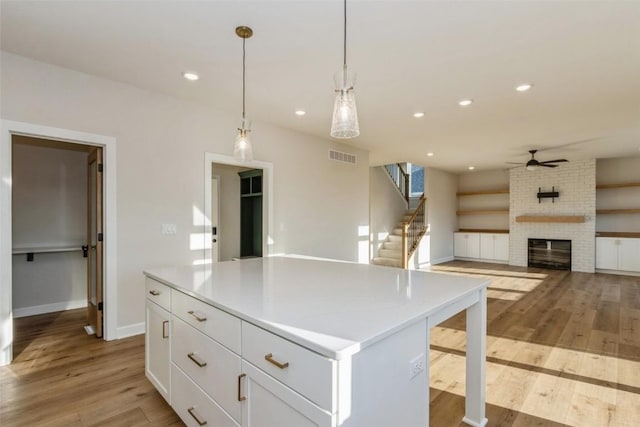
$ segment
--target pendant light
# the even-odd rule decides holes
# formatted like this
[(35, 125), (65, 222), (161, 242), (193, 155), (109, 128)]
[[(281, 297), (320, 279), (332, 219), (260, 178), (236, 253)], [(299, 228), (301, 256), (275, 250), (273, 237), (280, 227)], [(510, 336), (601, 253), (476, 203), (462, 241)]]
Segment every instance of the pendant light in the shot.
[(245, 45), (246, 39), (251, 37), (254, 34), (251, 28), (244, 26), (238, 26), (235, 31), (238, 36), (242, 39), (243, 52), (242, 73), (242, 119), (240, 128), (238, 128), (238, 133), (236, 137), (234, 149), (234, 156), (237, 160), (245, 162), (253, 160), (252, 147), (249, 134), (251, 130), (251, 121), (245, 117), (245, 64), (246, 60), (245, 49)]
[(343, 50), (343, 69), (334, 75), (336, 97), (335, 101), (330, 135), (335, 138), (345, 139), (357, 137), (360, 133), (356, 106), (354, 89), (355, 79), (355, 73), (348, 73), (346, 57), (346, 41), (347, 21), (346, 0), (344, 0), (344, 27)]

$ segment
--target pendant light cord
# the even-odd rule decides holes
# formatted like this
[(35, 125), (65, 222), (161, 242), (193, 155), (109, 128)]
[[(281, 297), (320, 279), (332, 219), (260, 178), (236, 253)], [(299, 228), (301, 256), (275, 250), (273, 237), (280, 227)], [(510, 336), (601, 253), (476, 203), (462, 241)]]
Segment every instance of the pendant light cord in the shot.
[(346, 61), (347, 55), (346, 51), (347, 47), (346, 41), (347, 39), (347, 8), (346, 4), (347, 2), (348, 1), (344, 0), (344, 29), (343, 50), (344, 56), (343, 61), (343, 65), (346, 70), (347, 63), (347, 59)]
[[(245, 118), (245, 67), (246, 57), (245, 46), (246, 38), (243, 38), (243, 69), (242, 90), (242, 115), (243, 121)], [(243, 124), (243, 129), (244, 127), (244, 122)]]

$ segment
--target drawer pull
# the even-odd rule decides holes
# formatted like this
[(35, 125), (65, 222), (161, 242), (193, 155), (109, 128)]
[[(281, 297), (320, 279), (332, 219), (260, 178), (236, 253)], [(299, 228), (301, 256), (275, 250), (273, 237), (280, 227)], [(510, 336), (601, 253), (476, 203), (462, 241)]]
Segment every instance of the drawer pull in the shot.
[(239, 375), (238, 378), (238, 392), (237, 399), (240, 403), (241, 402), (246, 400), (246, 396), (242, 396), (241, 390), (241, 386), (242, 378), (243, 378), (247, 375), (243, 373), (244, 374)]
[(273, 359), (273, 355), (274, 354), (270, 353), (266, 355), (265, 356), (265, 360), (266, 360), (276, 366), (281, 369), (284, 369), (288, 367), (289, 366), (289, 362), (281, 363)]
[(161, 294), (160, 291), (156, 290), (151, 290), (150, 292), (149, 290), (149, 294), (150, 294), (154, 296), (159, 296)]
[(162, 332), (162, 338), (165, 339), (169, 337), (168, 332), (168, 326), (169, 322), (170, 321), (167, 320), (163, 321)]
[(190, 407), (192, 408), (188, 408), (188, 412), (195, 420), (198, 424), (199, 426), (203, 426), (207, 424), (207, 422), (206, 420), (202, 420), (198, 413), (195, 411), (195, 407)]
[(194, 363), (200, 367), (203, 367), (207, 366), (207, 363), (203, 361), (200, 360), (198, 356), (197, 356), (192, 352), (187, 354), (188, 358), (192, 360)]
[(188, 315), (189, 314), (194, 317), (197, 321), (202, 322), (206, 321), (207, 319), (207, 318), (195, 311), (188, 311)]

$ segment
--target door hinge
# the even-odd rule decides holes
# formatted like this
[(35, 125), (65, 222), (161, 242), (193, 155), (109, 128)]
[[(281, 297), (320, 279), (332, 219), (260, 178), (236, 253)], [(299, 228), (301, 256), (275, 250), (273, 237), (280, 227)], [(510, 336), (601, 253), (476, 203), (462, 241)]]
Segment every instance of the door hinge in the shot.
[(98, 311), (103, 311), (103, 302), (99, 302), (98, 305)]
[(104, 164), (100, 163), (97, 165), (98, 171), (99, 172), (103, 172), (103, 165)]
[(101, 242), (103, 241), (103, 233), (98, 233), (97, 238), (98, 241)]

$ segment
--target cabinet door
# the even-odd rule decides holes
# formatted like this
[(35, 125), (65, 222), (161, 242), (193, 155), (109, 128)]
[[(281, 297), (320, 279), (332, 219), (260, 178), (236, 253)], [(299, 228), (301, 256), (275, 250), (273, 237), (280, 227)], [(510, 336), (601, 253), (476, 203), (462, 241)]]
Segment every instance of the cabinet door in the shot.
[(509, 261), (509, 234), (494, 234), (494, 259), (502, 261)]
[(467, 257), (467, 243), (468, 235), (465, 233), (454, 233), (454, 257)]
[(467, 257), (472, 258), (480, 258), (480, 233), (468, 233), (467, 246)]
[(483, 233), (480, 236), (480, 258), (485, 259), (495, 259), (495, 253), (494, 249), (495, 243), (495, 234)]
[(145, 346), (145, 374), (163, 397), (170, 403), (170, 344), (169, 340), (170, 324), (170, 313), (153, 302), (146, 300), (146, 323)]
[(596, 268), (603, 269), (618, 270), (618, 245), (619, 239), (604, 237), (598, 237), (596, 240)]
[(242, 366), (245, 376), (241, 384), (240, 394), (243, 400), (242, 427), (262, 427), (285, 426), (308, 427), (330, 427), (334, 425), (333, 416), (294, 391), (252, 365), (243, 360)]
[(618, 252), (618, 265), (620, 270), (629, 271), (640, 272), (640, 239), (630, 238), (619, 239)]

